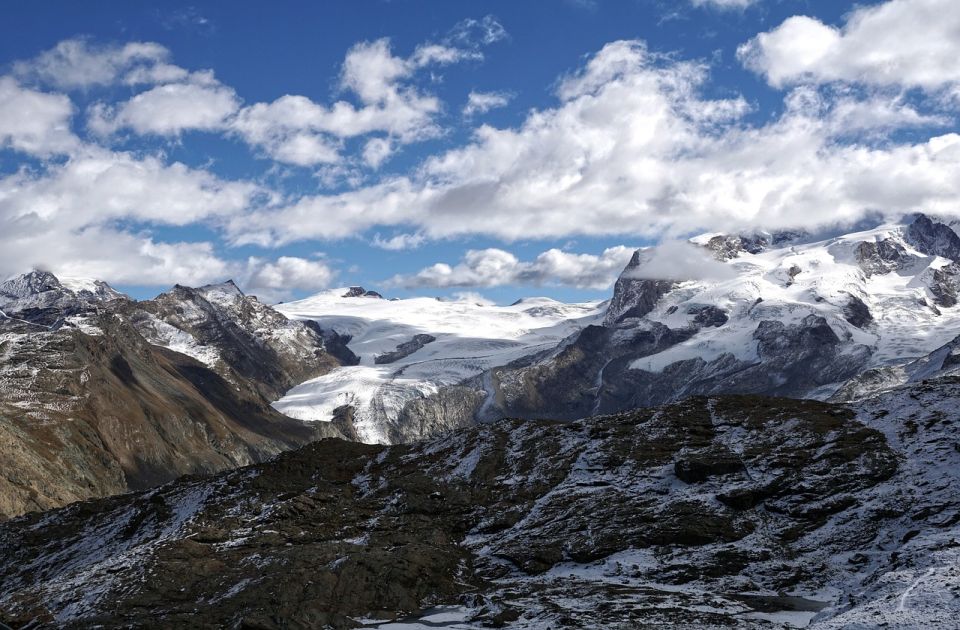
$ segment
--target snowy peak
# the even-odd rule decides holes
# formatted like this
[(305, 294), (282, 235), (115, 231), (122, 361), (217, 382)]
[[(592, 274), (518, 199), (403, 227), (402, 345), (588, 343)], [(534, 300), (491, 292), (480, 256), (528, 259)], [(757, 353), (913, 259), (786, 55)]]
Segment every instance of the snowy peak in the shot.
[(89, 327), (85, 322), (87, 316), (115, 301), (128, 300), (126, 296), (116, 291), (105, 282), (78, 278), (59, 279), (50, 272), (33, 271), (0, 283), (0, 311), (22, 323), (34, 324), (46, 327), (58, 327), (66, 322), (83, 327)]
[(63, 287), (58, 279), (52, 273), (43, 271), (31, 271), (3, 282), (0, 286), (0, 295), (10, 298), (23, 298), (51, 291), (61, 291)]
[[(635, 270), (656, 255), (653, 249), (637, 251), (616, 283), (601, 329), (587, 328), (564, 341), (555, 351), (528, 363), (503, 366), (492, 373), (492, 390), (483, 406), (489, 416), (570, 418), (571, 414), (602, 413), (661, 404), (698, 394), (745, 393), (818, 398), (841, 396), (846, 399), (894, 387), (937, 366), (952, 365), (955, 349), (944, 349), (960, 333), (960, 265), (953, 259), (960, 251), (960, 238), (949, 226), (921, 215), (907, 221), (817, 240), (805, 234), (705, 235), (690, 242), (708, 251), (724, 273), (709, 273), (698, 279), (661, 280), (638, 278)], [(671, 269), (669, 261), (656, 267)]]

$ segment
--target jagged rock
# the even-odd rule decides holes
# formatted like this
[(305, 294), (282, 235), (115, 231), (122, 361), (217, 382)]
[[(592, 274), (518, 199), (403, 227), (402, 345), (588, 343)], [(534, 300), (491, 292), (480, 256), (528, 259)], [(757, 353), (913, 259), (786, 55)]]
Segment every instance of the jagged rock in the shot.
[(955, 231), (945, 224), (935, 221), (920, 213), (906, 229), (905, 238), (911, 245), (924, 254), (940, 256), (960, 264), (960, 236)]
[(315, 321), (307, 319), (300, 322), (322, 337), (326, 352), (338, 360), (341, 365), (350, 366), (360, 364), (360, 357), (356, 355), (353, 351), (349, 349), (348, 345), (352, 338), (350, 335), (341, 334), (334, 330), (324, 329)]
[(711, 251), (716, 259), (720, 261), (726, 261), (737, 257), (742, 252), (747, 252), (753, 254), (760, 253), (768, 245), (768, 241), (765, 237), (758, 235), (752, 235), (748, 236), (740, 235), (718, 235), (709, 239), (705, 246)]
[(375, 291), (370, 291), (358, 286), (349, 287), (348, 291), (342, 296), (347, 298), (356, 297), (363, 297), (384, 298), (381, 294)]
[(938, 306), (949, 308), (958, 305), (958, 294), (960, 294), (960, 264), (956, 263), (952, 263), (933, 271), (932, 280), (930, 284), (930, 290), (934, 297), (934, 301)]
[(902, 244), (888, 238), (875, 242), (860, 242), (855, 251), (855, 257), (860, 267), (868, 277), (874, 275), (888, 273), (905, 267), (912, 259)]
[[(31, 510), (46, 509), (82, 499), (149, 487), (189, 473), (205, 473), (257, 462), (320, 437), (342, 435), (332, 424), (308, 426), (274, 411), (269, 404), (287, 386), (338, 364), (324, 350), (323, 340), (311, 330), (242, 295), (232, 283), (197, 289), (178, 287), (154, 301), (136, 303), (97, 281), (59, 280), (48, 273), (35, 272), (1, 284), (8, 314), (0, 320), (0, 519)], [(176, 349), (209, 361), (203, 363)]]
[(232, 281), (220, 284), (193, 288), (178, 285), (152, 300), (139, 302), (131, 306), (129, 316), (143, 336), (153, 343), (187, 353), (202, 361), (232, 382), (249, 381), (255, 384), (266, 401), (274, 401), (294, 386), (306, 380), (326, 373), (340, 364), (326, 349), (323, 337), (301, 322), (291, 320), (272, 308), (243, 294)]
[(858, 296), (850, 295), (849, 299), (843, 308), (843, 314), (845, 319), (854, 326), (862, 329), (867, 326), (873, 321), (873, 317), (867, 305)]
[(718, 327), (724, 325), (729, 319), (728, 315), (720, 308), (710, 305), (693, 305), (687, 311), (687, 313), (694, 315), (693, 322), (700, 326), (707, 327)]
[(676, 283), (672, 281), (634, 278), (630, 274), (641, 265), (640, 252), (636, 251), (615, 284), (613, 295), (610, 301), (604, 321), (605, 325), (610, 326), (629, 318), (639, 318), (649, 313), (660, 298), (675, 287)]
[(374, 364), (387, 364), (395, 362), (408, 356), (416, 352), (428, 344), (436, 341), (436, 337), (428, 334), (417, 334), (409, 341), (398, 344), (394, 351), (383, 353), (374, 357)]

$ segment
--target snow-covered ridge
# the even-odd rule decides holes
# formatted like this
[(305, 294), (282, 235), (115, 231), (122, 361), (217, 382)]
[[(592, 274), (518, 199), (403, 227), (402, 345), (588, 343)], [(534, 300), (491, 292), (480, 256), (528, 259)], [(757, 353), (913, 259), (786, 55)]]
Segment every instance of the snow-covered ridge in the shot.
[[(724, 263), (736, 272), (727, 280), (683, 282), (660, 300), (646, 318), (675, 329), (689, 326), (698, 305), (709, 305), (723, 310), (729, 319), (725, 325), (703, 328), (688, 340), (655, 355), (640, 358), (632, 363), (633, 368), (657, 372), (678, 361), (699, 357), (709, 362), (726, 353), (744, 361), (758, 360), (753, 334), (759, 321), (775, 320), (794, 325), (810, 315), (823, 316), (839, 338), (851, 344), (862, 344), (872, 350), (869, 367), (898, 363), (923, 355), (955, 338), (960, 328), (960, 307), (939, 303), (932, 289), (934, 274), (952, 264), (952, 260), (918, 251), (906, 237), (907, 227), (898, 223), (817, 242), (769, 249), (753, 253), (743, 251)], [(870, 271), (863, 244), (879, 244), (900, 248), (901, 261), (895, 269)], [(860, 322), (848, 310), (853, 299), (862, 302), (873, 321)]]
[[(440, 386), (455, 384), (495, 367), (536, 352), (553, 348), (565, 338), (587, 325), (599, 322), (604, 310), (602, 303), (565, 304), (548, 298), (527, 298), (509, 306), (484, 305), (465, 301), (443, 301), (433, 298), (387, 300), (342, 288), (323, 292), (303, 300), (277, 305), (276, 309), (292, 319), (314, 320), (321, 328), (351, 337), (348, 346), (360, 359), (359, 365), (342, 367), (329, 374), (302, 384), (274, 404), (284, 414), (305, 420), (329, 421), (335, 408), (351, 404), (355, 409), (354, 423), (361, 438), (368, 442), (388, 442), (386, 423), (394, 419), (407, 401), (436, 392)], [(437, 339), (391, 364), (375, 365), (375, 357), (395, 350), (419, 334), (429, 334)]]

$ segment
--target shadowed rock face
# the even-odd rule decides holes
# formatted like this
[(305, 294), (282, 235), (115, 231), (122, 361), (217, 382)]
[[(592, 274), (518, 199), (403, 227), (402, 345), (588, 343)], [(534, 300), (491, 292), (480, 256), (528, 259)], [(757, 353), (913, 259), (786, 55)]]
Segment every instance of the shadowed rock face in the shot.
[(428, 334), (415, 334), (411, 340), (398, 344), (395, 350), (378, 355), (374, 357), (374, 364), (388, 364), (402, 359), (410, 355), (419, 350), (429, 343), (436, 341), (436, 337)]
[(217, 360), (210, 366), (232, 382), (252, 382), (267, 401), (275, 401), (296, 384), (326, 373), (340, 365), (339, 361), (326, 351), (323, 335), (299, 322), (291, 321), (277, 311), (242, 293), (231, 280), (223, 284), (196, 288), (178, 286), (152, 300), (139, 302), (131, 306), (130, 316), (142, 334), (149, 340), (160, 345), (167, 345), (155, 328), (156, 319), (190, 335), (199, 346), (216, 351)]
[[(207, 473), (258, 462), (321, 437), (342, 435), (333, 425), (308, 426), (272, 410), (269, 395), (298, 378), (306, 378), (336, 365), (317, 334), (241, 294), (226, 309), (202, 298), (201, 290), (179, 288), (151, 303), (135, 303), (101, 283), (87, 283), (92, 289), (71, 290), (50, 274), (34, 272), (0, 285), (7, 318), (0, 317), (0, 520), (28, 511), (48, 509), (81, 499), (147, 488), (189, 473)], [(205, 351), (214, 348), (221, 360), (212, 366), (148, 342), (141, 332), (149, 319), (148, 334), (161, 324)], [(181, 328), (156, 318), (158, 312)]]
[(623, 272), (616, 282), (605, 320), (605, 325), (613, 325), (628, 318), (638, 318), (648, 314), (659, 299), (677, 284), (671, 281), (643, 279), (633, 277), (632, 273), (640, 266), (640, 252), (636, 251)]
[(914, 259), (902, 245), (890, 239), (885, 239), (877, 242), (863, 242), (858, 245), (854, 253), (856, 259), (860, 267), (868, 277), (874, 275), (887, 273), (903, 268)]
[(924, 215), (918, 215), (907, 228), (905, 236), (908, 242), (921, 252), (928, 255), (936, 255), (960, 263), (960, 236), (946, 224), (936, 222)]
[(76, 500), (150, 487), (188, 473), (213, 472), (262, 460), (326, 434), (339, 435), (329, 427), (309, 427), (273, 411), (250, 385), (237, 386), (193, 359), (146, 343), (132, 327), (106, 314), (95, 320), (103, 334), (94, 336), (70, 329), (42, 333), (28, 331), (0, 343), (7, 367), (0, 378), (0, 444), (0, 517), (9, 517), (30, 510), (48, 509)]
[(15, 625), (31, 618), (56, 627), (318, 627), (355, 628), (358, 618), (400, 618), (439, 604), (453, 604), (477, 623), (495, 624), (510, 620), (519, 627), (610, 627), (611, 623), (748, 625), (754, 607), (786, 608), (785, 602), (745, 604), (739, 593), (806, 592), (851, 583), (862, 567), (841, 560), (854, 552), (871, 553), (897, 517), (878, 513), (878, 499), (898, 478), (898, 458), (881, 433), (855, 421), (851, 411), (824, 403), (748, 397), (693, 399), (671, 406), (568, 423), (506, 420), (454, 433), (417, 445), (387, 447), (323, 440), (267, 463), (205, 479), (186, 479), (147, 493), (86, 502), (43, 515), (25, 516), (0, 527), (0, 619)]

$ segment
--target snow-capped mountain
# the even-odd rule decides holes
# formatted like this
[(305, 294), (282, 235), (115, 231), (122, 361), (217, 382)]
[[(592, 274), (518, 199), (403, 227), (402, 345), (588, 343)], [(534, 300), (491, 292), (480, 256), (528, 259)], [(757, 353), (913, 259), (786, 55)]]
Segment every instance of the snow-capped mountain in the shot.
[[(695, 394), (748, 393), (824, 398), (856, 391), (844, 385), (872, 370), (896, 370), (951, 342), (960, 332), (960, 310), (956, 299), (960, 278), (960, 238), (951, 228), (921, 215), (906, 222), (820, 240), (805, 234), (735, 236), (709, 235), (691, 242), (712, 256), (710, 279), (668, 281), (642, 277), (656, 250), (639, 250), (618, 281), (602, 326), (587, 328), (545, 356), (490, 371), (488, 399), (496, 401), (483, 412), (494, 415), (567, 417), (660, 404)], [(906, 381), (890, 378), (889, 387)]]
[(179, 285), (151, 300), (136, 303), (130, 310), (128, 316), (131, 322), (148, 341), (195, 358), (231, 381), (254, 382), (267, 401), (275, 400), (292, 387), (310, 378), (328, 372), (340, 364), (326, 349), (326, 343), (321, 333), (313, 328), (289, 319), (273, 308), (242, 292), (231, 280), (223, 283), (194, 288)]
[(541, 297), (505, 307), (429, 299), (389, 300), (360, 288), (334, 290), (276, 308), (292, 319), (315, 322), (321, 329), (338, 333), (360, 360), (293, 389), (274, 405), (284, 413), (309, 421), (351, 418), (362, 441), (391, 443), (419, 438), (444, 429), (507, 416), (570, 418), (660, 404), (695, 394), (750, 393), (836, 399), (862, 396), (909, 381), (910, 364), (954, 340), (960, 333), (960, 236), (949, 226), (919, 214), (900, 223), (826, 237), (794, 232), (735, 235), (710, 234), (691, 239), (690, 244), (704, 258), (702, 279), (662, 279), (646, 270), (657, 268), (658, 247), (638, 250), (618, 280), (608, 303), (564, 305)]
[(0, 283), (0, 519), (36, 509), (46, 509), (82, 499), (152, 486), (188, 473), (209, 472), (260, 461), (320, 437), (343, 435), (333, 424), (307, 425), (277, 413), (268, 403), (295, 384), (339, 365), (315, 330), (289, 319), (239, 292), (231, 283), (196, 289), (178, 287), (152, 301), (135, 302), (99, 281), (57, 278), (46, 272), (34, 272)]
[(302, 420), (323, 421), (333, 419), (337, 410), (348, 406), (360, 440), (385, 443), (413, 440), (459, 424), (464, 412), (480, 401), (469, 389), (457, 390), (462, 399), (451, 395), (445, 403), (450, 413), (424, 414), (416, 406), (446, 386), (455, 385), (495, 367), (532, 354), (550, 350), (568, 336), (602, 318), (604, 308), (600, 303), (566, 304), (546, 298), (528, 298), (509, 306), (495, 306), (466, 301), (443, 301), (431, 298), (385, 300), (379, 294), (356, 287), (327, 291), (303, 300), (277, 305), (276, 309), (291, 319), (315, 322), (322, 330), (338, 332), (358, 358), (356, 365), (342, 367), (295, 387), (273, 405), (281, 412)]

